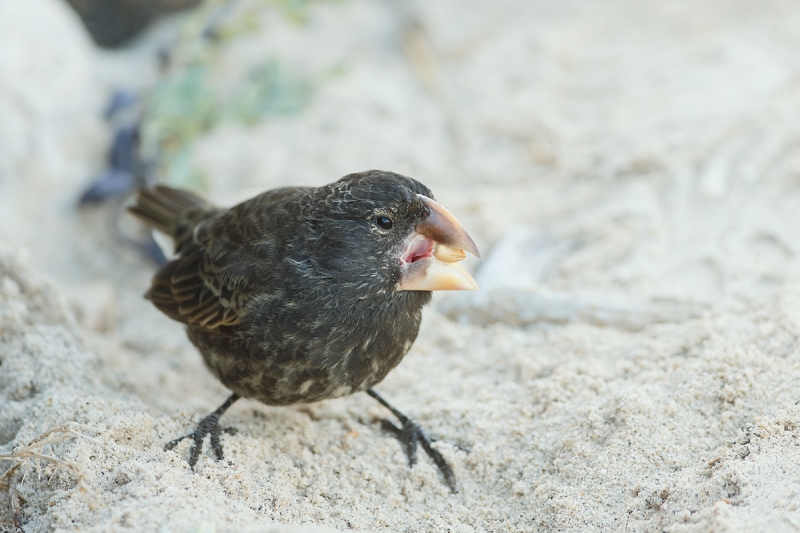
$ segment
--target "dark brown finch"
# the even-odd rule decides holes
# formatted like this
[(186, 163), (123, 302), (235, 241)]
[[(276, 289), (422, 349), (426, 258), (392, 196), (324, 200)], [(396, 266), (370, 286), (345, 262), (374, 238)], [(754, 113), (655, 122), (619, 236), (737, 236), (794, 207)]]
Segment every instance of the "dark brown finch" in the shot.
[(192, 193), (163, 186), (139, 192), (130, 211), (148, 225), (174, 238), (176, 256), (158, 270), (146, 295), (161, 312), (186, 325), (188, 337), (201, 353), (207, 366), (233, 394), (219, 409), (204, 419), (193, 433), (167, 444), (169, 450), (186, 436), (194, 439), (189, 464), (196, 464), (205, 435), (209, 435), (217, 457), (222, 458), (218, 417), (241, 396), (275, 406), (311, 402), (366, 391), (393, 412), (403, 427), (384, 422), (402, 438), (412, 466), (419, 442), (441, 470), (448, 485), (455, 491), (455, 475), (418, 425), (391, 406), (372, 389), (401, 361), (417, 337), (423, 306), (431, 300), (431, 290), (477, 289), (474, 280), (457, 262), (465, 257), (464, 250), (478, 256), (478, 248), (457, 220), (433, 199), (432, 191), (414, 179), (390, 172), (370, 171), (350, 175), (324, 187), (293, 187), (271, 190), (229, 209), (216, 208)]

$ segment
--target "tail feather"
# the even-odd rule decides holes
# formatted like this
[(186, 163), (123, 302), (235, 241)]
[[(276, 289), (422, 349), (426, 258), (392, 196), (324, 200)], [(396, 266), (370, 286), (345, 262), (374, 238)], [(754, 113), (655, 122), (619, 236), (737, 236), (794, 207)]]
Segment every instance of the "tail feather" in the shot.
[(136, 196), (134, 205), (128, 207), (128, 211), (138, 218), (147, 225), (172, 237), (177, 238), (179, 217), (180, 212), (191, 207), (205, 207), (210, 206), (207, 202), (195, 194), (188, 191), (172, 188), (162, 185), (157, 185), (152, 188), (140, 190)]

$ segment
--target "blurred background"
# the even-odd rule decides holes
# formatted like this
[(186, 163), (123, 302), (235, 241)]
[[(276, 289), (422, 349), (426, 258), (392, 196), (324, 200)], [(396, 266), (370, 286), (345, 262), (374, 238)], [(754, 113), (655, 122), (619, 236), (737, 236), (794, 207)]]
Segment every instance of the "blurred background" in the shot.
[[(660, 507), (668, 494), (642, 480), (685, 478), (686, 516), (695, 514), (699, 497), (709, 516), (717, 516), (717, 500), (738, 495), (735, 481), (710, 472), (713, 450), (725, 448), (747, 424), (778, 406), (797, 406), (796, 323), (800, 242), (800, 10), (792, 0), (592, 1), (584, 0), (228, 0), (0, 0), (0, 246), (26, 250), (29, 264), (55, 280), (115, 388), (142, 401), (149, 416), (180, 413), (172, 433), (217, 405), (227, 391), (209, 375), (178, 324), (167, 320), (141, 297), (161, 256), (150, 235), (123, 211), (134, 188), (159, 181), (193, 190), (224, 206), (275, 186), (325, 184), (349, 173), (375, 168), (403, 173), (423, 181), (474, 236), (484, 258), (468, 260), (482, 291), (436, 296), (409, 357), (428, 365), (424, 381), (412, 360), (399, 366), (381, 387), (450, 440), (469, 443), (455, 452), (471, 510), (511, 502), (523, 513), (544, 510), (546, 476), (574, 500), (541, 523), (557, 526), (590, 499), (608, 528), (627, 501), (644, 521), (661, 512), (666, 523), (679, 515)], [(340, 409), (342, 434), (371, 407), (354, 397), (320, 406), (274, 409), (247, 404), (252, 411), (269, 412), (270, 424), (231, 415), (257, 442), (284, 443), (281, 417)], [(616, 450), (616, 492), (604, 495), (608, 449)], [(760, 515), (767, 504), (736, 509)], [(335, 468), (359, 468), (357, 461), (341, 460)], [(383, 440), (364, 438), (358, 446), (378, 446)], [(797, 463), (776, 455), (776, 468)], [(364, 434), (378, 426), (362, 418)], [(718, 487), (701, 494), (697, 483)], [(271, 451), (253, 457), (271, 462)]]
[[(23, 3), (6, 1), (0, 3), (0, 237), (28, 248), (41, 269), (81, 293), (77, 306), (111, 306), (128, 287), (142, 288), (153, 261), (163, 260), (147, 235), (121, 211), (132, 189), (156, 181), (193, 189), (225, 205), (267, 188), (292, 184), (322, 185), (351, 172), (377, 167), (407, 174), (424, 181), (475, 235), (482, 249), (506, 255), (485, 261), (480, 281), (486, 289), (528, 291), (527, 303), (503, 301), (503, 311), (484, 296), (459, 296), (445, 310), (460, 320), (538, 322), (571, 320), (591, 306), (642, 316), (633, 325), (695, 314), (723, 298), (743, 299), (778, 290), (798, 247), (800, 66), (800, 10), (781, 0), (640, 3), (624, 0), (595, 3), (582, 1), (408, 2), (397, 0), (151, 0), (147, 1), (35, 0)], [(84, 302), (89, 294), (107, 295), (103, 304)], [(119, 315), (86, 308), (82, 314)], [(608, 320), (589, 310), (589, 321)]]

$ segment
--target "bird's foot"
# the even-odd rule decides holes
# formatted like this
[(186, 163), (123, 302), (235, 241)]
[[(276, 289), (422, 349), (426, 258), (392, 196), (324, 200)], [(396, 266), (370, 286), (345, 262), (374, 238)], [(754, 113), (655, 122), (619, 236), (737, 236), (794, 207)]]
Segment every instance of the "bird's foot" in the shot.
[(199, 458), (205, 436), (209, 435), (211, 446), (218, 461), (224, 459), (223, 449), (220, 440), (221, 433), (235, 434), (237, 430), (231, 427), (221, 428), (218, 421), (219, 417), (212, 414), (204, 418), (197, 426), (193, 432), (172, 440), (165, 444), (163, 450), (168, 451), (174, 449), (180, 442), (187, 438), (192, 439), (193, 443), (190, 449), (189, 464), (193, 469)]
[(222, 460), (224, 457), (222, 446), (220, 440), (220, 436), (223, 431), (229, 434), (236, 434), (236, 428), (221, 428), (219, 424), (219, 418), (239, 397), (234, 394), (218, 409), (201, 420), (194, 431), (188, 434), (170, 441), (164, 445), (164, 450), (167, 451), (174, 449), (181, 441), (188, 438), (192, 439), (193, 443), (190, 449), (189, 466), (193, 469), (197, 462), (201, 451), (203, 442), (206, 436), (209, 435), (211, 446), (215, 453), (217, 460)]
[(374, 398), (396, 416), (402, 425), (399, 427), (387, 419), (382, 419), (382, 424), (384, 429), (393, 433), (403, 445), (409, 460), (409, 464), (412, 468), (416, 461), (417, 446), (421, 445), (427, 454), (435, 463), (444, 477), (446, 483), (453, 493), (457, 493), (456, 480), (452, 469), (442, 455), (431, 446), (434, 440), (425, 433), (417, 422), (408, 417), (392, 406), (379, 394), (373, 389), (367, 389), (366, 393)]
[(444, 477), (446, 483), (453, 493), (457, 492), (455, 476), (450, 466), (444, 458), (432, 445), (435, 440), (427, 435), (418, 423), (412, 419), (407, 419), (403, 422), (402, 427), (398, 427), (392, 422), (386, 419), (381, 419), (382, 426), (385, 430), (394, 434), (403, 446), (409, 461), (409, 466), (413, 467), (416, 462), (417, 451), (419, 444), (437, 466)]

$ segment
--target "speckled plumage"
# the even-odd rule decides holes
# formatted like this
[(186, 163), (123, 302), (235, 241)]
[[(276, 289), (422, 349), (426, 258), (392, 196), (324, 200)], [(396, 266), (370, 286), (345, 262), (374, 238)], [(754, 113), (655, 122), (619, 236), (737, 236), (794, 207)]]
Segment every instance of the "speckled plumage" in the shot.
[[(175, 236), (177, 256), (158, 271), (146, 296), (167, 315), (186, 324), (189, 336), (216, 377), (236, 394), (272, 405), (312, 402), (365, 390), (380, 382), (402, 360), (417, 336), (423, 306), (431, 299), (430, 291), (397, 291), (399, 248), (426, 211), (416, 194), (432, 197), (430, 190), (416, 180), (388, 172), (372, 171), (347, 176), (336, 182), (319, 188), (282, 188), (263, 193), (228, 210), (215, 209), (196, 197), (162, 187), (149, 192), (151, 202), (181, 201), (185, 204), (159, 224), (150, 224)], [(395, 221), (390, 231), (380, 228), (373, 220), (386, 213)], [(148, 199), (139, 198), (140, 209), (148, 209)]]
[(162, 312), (186, 325), (188, 336), (201, 353), (208, 368), (233, 394), (215, 411), (204, 418), (193, 432), (164, 445), (168, 451), (186, 438), (193, 439), (188, 465), (195, 466), (206, 434), (219, 460), (223, 457), (218, 418), (241, 396), (275, 406), (311, 402), (365, 391), (397, 416), (400, 426), (384, 421), (404, 444), (411, 465), (419, 444), (441, 470), (448, 487), (456, 491), (455, 474), (418, 424), (393, 407), (373, 389), (403, 358), (417, 337), (423, 306), (431, 300), (431, 290), (475, 289), (475, 282), (466, 271), (450, 265), (464, 258), (464, 250), (477, 255), (477, 247), (457, 220), (433, 199), (430, 190), (416, 180), (390, 172), (370, 171), (347, 176), (327, 186), (282, 188), (268, 191), (229, 209), (218, 209), (191, 193), (162, 186), (139, 192), (130, 211), (150, 226), (174, 237), (176, 256), (158, 270), (146, 295)]

